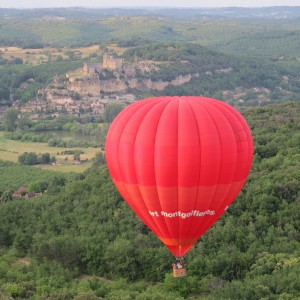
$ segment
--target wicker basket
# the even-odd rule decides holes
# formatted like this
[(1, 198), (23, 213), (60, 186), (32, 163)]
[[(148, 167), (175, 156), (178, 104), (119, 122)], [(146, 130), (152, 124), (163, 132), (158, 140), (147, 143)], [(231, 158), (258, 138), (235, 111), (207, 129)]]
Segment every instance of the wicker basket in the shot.
[(187, 275), (186, 268), (173, 268), (173, 276), (176, 277), (183, 277)]

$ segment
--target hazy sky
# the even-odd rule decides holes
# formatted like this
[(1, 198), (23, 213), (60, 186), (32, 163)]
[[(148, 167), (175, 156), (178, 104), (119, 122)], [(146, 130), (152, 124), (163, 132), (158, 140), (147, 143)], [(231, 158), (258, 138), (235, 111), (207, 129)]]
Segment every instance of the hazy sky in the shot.
[(300, 6), (300, 0), (211, 0), (207, 1), (201, 0), (184, 0), (180, 1), (176, 0), (0, 0), (0, 8), (23, 8), (46, 7), (72, 7), (76, 6), (89, 7), (133, 7), (151, 6), (160, 7), (224, 7), (228, 6), (251, 7), (274, 6)]

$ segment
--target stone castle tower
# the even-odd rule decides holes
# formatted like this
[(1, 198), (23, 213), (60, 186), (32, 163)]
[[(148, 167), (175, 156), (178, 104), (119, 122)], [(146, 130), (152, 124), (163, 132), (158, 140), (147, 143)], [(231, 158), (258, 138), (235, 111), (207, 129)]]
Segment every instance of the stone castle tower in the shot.
[(90, 63), (84, 63), (82, 69), (83, 75), (88, 76), (92, 76), (96, 74), (100, 69), (101, 68), (100, 64)]
[(114, 70), (118, 70), (122, 68), (123, 60), (120, 58), (114, 58), (113, 55), (108, 55), (106, 52), (103, 56), (103, 68), (108, 69), (114, 71)]

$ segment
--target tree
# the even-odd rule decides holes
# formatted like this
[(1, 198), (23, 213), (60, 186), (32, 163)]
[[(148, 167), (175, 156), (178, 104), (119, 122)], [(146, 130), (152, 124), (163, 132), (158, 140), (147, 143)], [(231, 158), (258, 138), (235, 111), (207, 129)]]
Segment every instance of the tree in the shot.
[(81, 152), (79, 151), (74, 151), (73, 159), (76, 160), (80, 161), (80, 156)]
[(10, 284), (6, 284), (4, 289), (6, 293), (7, 293), (13, 297), (14, 298), (24, 298), (25, 296), (26, 291), (24, 287), (22, 287), (19, 285), (15, 283), (8, 283)]
[(32, 152), (24, 152), (23, 154), (18, 157), (18, 160), (20, 164), (29, 165), (33, 165), (37, 164), (38, 160), (38, 157), (36, 153)]
[(118, 103), (110, 103), (105, 106), (104, 113), (104, 121), (107, 122), (112, 122), (114, 119), (121, 111), (124, 107), (122, 104)]
[(5, 130), (12, 132), (13, 132), (16, 130), (18, 117), (18, 112), (16, 109), (12, 108), (8, 108), (5, 112), (4, 117), (4, 126)]
[(107, 250), (104, 255), (104, 258), (107, 262), (109, 271), (120, 276), (124, 276), (126, 274), (126, 278), (134, 279), (138, 276), (139, 268), (138, 263), (135, 257), (136, 255), (136, 247), (132, 242), (125, 239), (119, 237), (112, 243), (107, 247)]
[(9, 100), (10, 96), (10, 93), (8, 87), (4, 85), (0, 84), (0, 100), (2, 99)]
[(9, 189), (9, 191), (4, 191), (1, 196), (0, 199), (0, 204), (5, 203), (12, 200), (12, 193)]
[(36, 193), (44, 192), (48, 187), (48, 183), (47, 181), (39, 180), (40, 181), (35, 181), (29, 184), (28, 187), (28, 191), (31, 192), (38, 192)]
[(18, 125), (18, 129), (19, 129), (24, 132), (27, 132), (32, 125), (32, 121), (29, 119), (27, 115), (21, 115), (20, 119), (19, 117)]
[(65, 177), (61, 175), (55, 175), (51, 181), (50, 182), (47, 191), (48, 194), (52, 194), (52, 195), (56, 194), (60, 191), (61, 187), (62, 187), (66, 184), (66, 180), (67, 181)]
[(23, 59), (21, 58), (15, 58), (10, 62), (13, 64), (23, 64)]
[(94, 165), (97, 166), (95, 165), (99, 166), (104, 165), (106, 163), (105, 158), (105, 156), (103, 152), (100, 152), (96, 154), (94, 160)]
[(56, 58), (56, 61), (59, 62), (63, 61), (63, 57), (60, 55), (59, 54)]
[(49, 164), (50, 162), (50, 154), (48, 153), (43, 153), (41, 156), (40, 160), (41, 164)]
[(100, 298), (96, 296), (94, 292), (90, 291), (87, 292), (83, 292), (76, 296), (75, 296), (74, 300), (97, 300)]

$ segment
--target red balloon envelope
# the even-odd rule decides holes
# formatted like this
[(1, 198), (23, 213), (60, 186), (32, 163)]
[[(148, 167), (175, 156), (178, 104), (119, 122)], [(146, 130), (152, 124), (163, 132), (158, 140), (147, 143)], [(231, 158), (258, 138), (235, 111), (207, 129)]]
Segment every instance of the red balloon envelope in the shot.
[(108, 168), (114, 183), (122, 196), (140, 218), (158, 237), (177, 258), (183, 256), (200, 237), (208, 230), (225, 211), (238, 194), (245, 182), (251, 166), (253, 153), (253, 143), (251, 133), (245, 120), (235, 109), (223, 102), (210, 98), (191, 96), (181, 97), (160, 97), (141, 100), (130, 105), (121, 112), (112, 123), (107, 136), (106, 145), (106, 157)]

